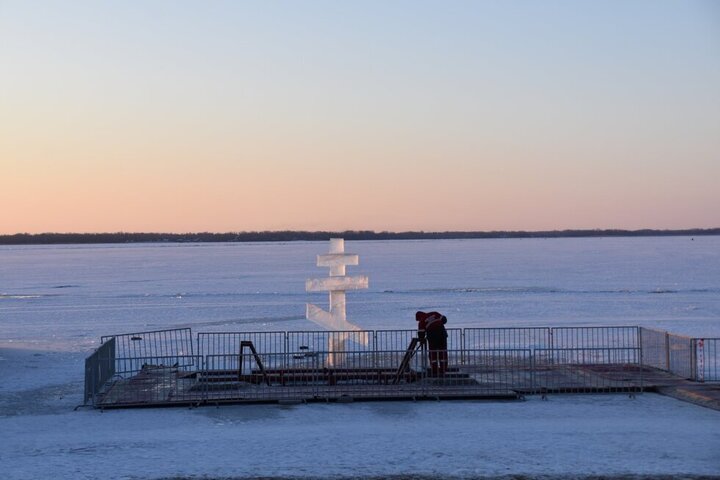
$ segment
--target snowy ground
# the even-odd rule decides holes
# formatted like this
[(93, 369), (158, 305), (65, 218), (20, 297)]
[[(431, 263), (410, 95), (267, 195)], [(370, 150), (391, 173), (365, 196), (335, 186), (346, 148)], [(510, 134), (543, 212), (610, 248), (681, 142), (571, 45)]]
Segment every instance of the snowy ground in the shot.
[[(325, 243), (169, 246), (43, 247), (0, 249), (0, 461), (0, 479), (113, 479), (301, 477), (430, 478), (639, 476), (720, 476), (720, 412), (656, 395), (559, 395), (513, 403), (467, 401), (241, 406), (106, 411), (73, 408), (82, 402), (84, 360), (103, 334), (185, 326), (198, 330), (279, 330), (308, 328), (302, 317), (305, 301), (324, 302), (303, 292), (305, 278), (324, 275), (314, 265), (315, 254), (325, 251)], [(456, 328), (478, 326), (640, 324), (693, 335), (720, 336), (720, 236), (704, 239), (628, 239), (495, 241), (382, 242), (350, 243), (371, 281), (370, 291), (349, 296), (348, 313), (364, 328), (407, 328), (417, 308), (430, 307), (446, 312)]]
[[(81, 355), (1, 349), (0, 366), (4, 385), (0, 397), (0, 478), (9, 480), (34, 478), (117, 479), (184, 477), (203, 478), (301, 477), (305, 478), (415, 476), (470, 478), (516, 475), (539, 476), (720, 475), (720, 412), (647, 393), (632, 399), (625, 395), (555, 395), (544, 401), (534, 395), (523, 402), (451, 401), (354, 403), (348, 404), (267, 405), (101, 411), (84, 408), (72, 411), (81, 401), (82, 381), (54, 383), (53, 372), (61, 379), (64, 365), (82, 363)], [(23, 376), (29, 381), (33, 369), (50, 375), (36, 375), (23, 391), (8, 391), (6, 386)]]

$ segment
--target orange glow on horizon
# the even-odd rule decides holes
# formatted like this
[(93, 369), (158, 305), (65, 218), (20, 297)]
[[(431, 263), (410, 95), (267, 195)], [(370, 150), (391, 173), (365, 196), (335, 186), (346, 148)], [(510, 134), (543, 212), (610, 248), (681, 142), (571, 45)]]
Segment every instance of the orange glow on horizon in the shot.
[(290, 4), (286, 15), (260, 4), (178, 5), (170, 11), (160, 5), (135, 6), (95, 4), (67, 6), (9, 2), (0, 21), (0, 234), (54, 232), (166, 232), (288, 230), (464, 231), (617, 228), (718, 228), (720, 160), (720, 50), (709, 40), (717, 33), (704, 11), (693, 4), (625, 5), (627, 15), (617, 15), (617, 5), (572, 6), (550, 15), (539, 5), (463, 4), (449, 9), (440, 4), (414, 5), (412, 16), (392, 5), (346, 6), (349, 14), (331, 9), (318, 17)]

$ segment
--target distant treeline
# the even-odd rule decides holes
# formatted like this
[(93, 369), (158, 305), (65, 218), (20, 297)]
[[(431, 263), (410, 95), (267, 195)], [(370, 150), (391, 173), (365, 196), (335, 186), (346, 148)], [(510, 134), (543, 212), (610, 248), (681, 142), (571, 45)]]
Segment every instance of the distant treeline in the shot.
[(277, 242), (300, 241), (321, 241), (336, 237), (348, 240), (410, 240), (433, 239), (486, 239), (509, 238), (552, 238), (575, 237), (627, 237), (720, 235), (720, 228), (706, 229), (658, 230), (649, 229), (637, 230), (602, 229), (584, 230), (528, 231), (456, 231), (434, 232), (415, 231), (401, 232), (349, 231), (334, 232), (324, 231), (272, 231), (213, 233), (209, 232), (193, 233), (53, 233), (0, 235), (0, 245), (61, 244), (83, 244), (161, 242)]

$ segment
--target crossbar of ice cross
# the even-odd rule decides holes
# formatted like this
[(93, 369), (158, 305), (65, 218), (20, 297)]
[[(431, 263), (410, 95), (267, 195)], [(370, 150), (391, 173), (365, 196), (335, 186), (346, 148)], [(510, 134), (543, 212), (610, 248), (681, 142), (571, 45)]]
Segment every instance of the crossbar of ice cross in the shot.
[(336, 266), (359, 265), (359, 256), (356, 254), (336, 253), (327, 254), (317, 255), (317, 267), (332, 267)]
[(310, 279), (306, 281), (306, 291), (311, 292), (317, 292), (338, 291), (362, 289), (368, 288), (368, 276), (354, 276), (352, 277), (330, 277), (318, 279)]

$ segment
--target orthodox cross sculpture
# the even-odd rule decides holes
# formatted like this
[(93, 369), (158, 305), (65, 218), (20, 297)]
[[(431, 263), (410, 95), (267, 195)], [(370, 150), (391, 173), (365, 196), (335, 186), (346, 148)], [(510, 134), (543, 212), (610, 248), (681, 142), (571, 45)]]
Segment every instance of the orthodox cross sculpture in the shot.
[[(306, 292), (329, 292), (329, 312), (313, 304), (306, 304), (306, 318), (330, 330), (340, 331), (340, 335), (331, 335), (329, 339), (328, 351), (330, 364), (335, 364), (333, 352), (345, 352), (346, 343), (351, 331), (362, 331), (360, 327), (349, 322), (346, 316), (346, 290), (368, 289), (368, 276), (346, 276), (346, 265), (358, 265), (359, 259), (357, 254), (344, 253), (344, 238), (332, 238), (330, 242), (329, 254), (317, 255), (317, 266), (330, 268), (329, 277), (317, 279), (307, 279), (306, 284)], [(352, 336), (366, 347), (368, 342), (367, 333)]]

